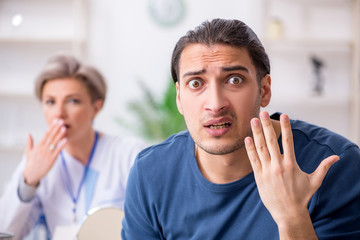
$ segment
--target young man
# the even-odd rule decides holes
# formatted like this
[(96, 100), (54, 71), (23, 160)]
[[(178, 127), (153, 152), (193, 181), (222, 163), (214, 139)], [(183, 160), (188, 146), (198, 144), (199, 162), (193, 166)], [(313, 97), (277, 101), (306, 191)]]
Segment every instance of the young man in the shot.
[(188, 130), (174, 135), (162, 143), (148, 148), (139, 154), (128, 179), (122, 235), (122, 240), (179, 239), (198, 239), (202, 240), (219, 239), (303, 239), (360, 239), (360, 150), (357, 146), (340, 136), (327, 130), (301, 121), (289, 120), (288, 116), (275, 114), (271, 118), (267, 112), (260, 112), (260, 107), (268, 106), (271, 96), (271, 84), (269, 58), (256, 35), (246, 24), (236, 20), (215, 19), (203, 23), (193, 31), (189, 31), (175, 46), (172, 59), (172, 73), (177, 91), (177, 105), (186, 122)]

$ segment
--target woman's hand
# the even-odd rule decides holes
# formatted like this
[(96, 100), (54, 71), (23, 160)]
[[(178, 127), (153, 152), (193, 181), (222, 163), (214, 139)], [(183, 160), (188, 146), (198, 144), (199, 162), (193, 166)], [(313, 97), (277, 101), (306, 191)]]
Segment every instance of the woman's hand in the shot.
[(29, 133), (26, 149), (26, 163), (25, 168), (23, 173), (26, 183), (32, 186), (38, 185), (41, 179), (46, 175), (53, 165), (58, 156), (60, 152), (65, 146), (68, 140), (65, 138), (66, 128), (62, 119), (56, 119), (50, 127), (46, 132), (44, 136), (38, 144), (34, 148), (33, 138)]
[(256, 182), (260, 196), (264, 204), (271, 214), (274, 220), (278, 224), (280, 234), (283, 226), (287, 231), (299, 229), (304, 229), (304, 226), (295, 226), (299, 223), (304, 224), (304, 220), (311, 224), (307, 206), (310, 199), (320, 186), (325, 176), (329, 169), (340, 157), (334, 155), (324, 159), (318, 167), (312, 174), (308, 174), (302, 171), (298, 165), (295, 157), (293, 139), (290, 121), (287, 115), (282, 114), (280, 118), (280, 123), (282, 136), (283, 156), (280, 152), (275, 132), (270, 118), (267, 112), (260, 113), (261, 124), (258, 118), (251, 119), (251, 125), (254, 141), (249, 136), (245, 140), (245, 144), (249, 159), (253, 169)]

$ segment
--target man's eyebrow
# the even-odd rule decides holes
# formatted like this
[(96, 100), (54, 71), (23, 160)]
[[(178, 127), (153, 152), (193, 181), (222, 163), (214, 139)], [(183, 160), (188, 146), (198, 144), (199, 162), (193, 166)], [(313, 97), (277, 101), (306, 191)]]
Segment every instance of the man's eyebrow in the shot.
[(202, 74), (206, 72), (206, 70), (204, 69), (197, 71), (193, 71), (185, 72), (187, 73), (183, 74), (183, 78), (185, 78), (187, 76), (192, 76)]
[[(235, 65), (237, 66), (222, 67), (222, 71), (226, 71), (224, 72), (238, 70), (244, 71), (248, 73), (249, 73), (248, 67), (247, 69), (246, 67), (239, 65)], [(193, 71), (185, 72), (187, 73), (183, 74), (183, 78), (187, 77), (188, 76), (193, 76), (205, 73), (207, 71), (204, 69), (197, 71)]]
[(249, 69), (243, 66), (239, 65), (236, 66), (222, 67), (222, 70), (226, 72), (228, 71), (241, 70), (246, 72), (249, 73)]

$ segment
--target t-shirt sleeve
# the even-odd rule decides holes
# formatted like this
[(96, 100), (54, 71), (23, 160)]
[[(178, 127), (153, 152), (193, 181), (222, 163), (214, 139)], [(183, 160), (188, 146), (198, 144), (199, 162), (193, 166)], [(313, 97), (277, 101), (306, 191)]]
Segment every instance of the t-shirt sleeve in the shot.
[(354, 146), (345, 150), (340, 156), (340, 160), (331, 167), (320, 188), (314, 196), (309, 209), (313, 222), (314, 227), (317, 235), (320, 240), (340, 240), (344, 239), (349, 240), (356, 239), (360, 239), (360, 151), (358, 147)]
[(140, 178), (139, 170), (137, 162), (138, 159), (136, 159), (129, 176), (126, 193), (124, 210), (125, 214), (122, 224), (123, 224), (121, 236), (123, 240), (142, 240), (146, 239), (149, 240), (162, 239), (159, 235), (154, 229), (151, 223), (151, 219), (150, 206), (147, 206), (145, 203), (146, 196), (142, 190), (142, 182), (143, 182)]

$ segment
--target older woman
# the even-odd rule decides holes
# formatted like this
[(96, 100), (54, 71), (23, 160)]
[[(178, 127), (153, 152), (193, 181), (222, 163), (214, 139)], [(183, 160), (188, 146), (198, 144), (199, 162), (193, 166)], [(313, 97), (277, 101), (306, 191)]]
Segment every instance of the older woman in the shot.
[(30, 133), (28, 137), (28, 141), (24, 158), (14, 174), (0, 202), (0, 230), (6, 230), (15, 233), (15, 239), (22, 239), (33, 227), (40, 215), (44, 214), (49, 231), (53, 233), (57, 226), (64, 226), (79, 223), (89, 209), (95, 206), (111, 205), (122, 208), (127, 179), (130, 168), (136, 155), (145, 145), (139, 140), (106, 135), (95, 130), (91, 124), (103, 105), (106, 94), (106, 84), (100, 73), (95, 69), (89, 66), (83, 65), (74, 58), (66, 55), (57, 55), (49, 60), (36, 82), (35, 87), (36, 94), (41, 102), (48, 128), (41, 140), (36, 145)]

